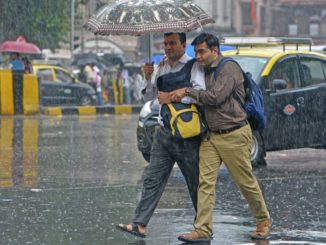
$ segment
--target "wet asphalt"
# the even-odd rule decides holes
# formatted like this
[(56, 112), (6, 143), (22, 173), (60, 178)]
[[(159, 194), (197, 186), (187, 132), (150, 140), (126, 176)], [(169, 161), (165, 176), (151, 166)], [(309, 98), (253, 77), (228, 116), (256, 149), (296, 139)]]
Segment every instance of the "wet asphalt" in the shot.
[[(147, 164), (137, 149), (136, 137), (137, 115), (120, 116), (111, 115), (107, 116), (75, 116), (53, 117), (42, 116), (28, 117), (0, 117), (0, 245), (37, 244), (61, 244), (156, 245), (170, 245), (183, 244), (177, 240), (177, 235), (191, 230), (194, 217), (194, 212), (181, 174), (178, 168), (174, 169), (164, 194), (154, 215), (149, 223), (148, 236), (144, 239), (138, 239), (116, 230), (114, 225), (130, 221), (141, 191), (142, 173)], [(255, 174), (260, 184), (273, 220), (272, 234), (269, 241), (250, 241), (250, 233), (255, 227), (254, 220), (245, 201), (240, 194), (225, 168), (222, 168), (217, 189), (217, 200), (214, 215), (214, 239), (210, 244), (254, 244), (258, 245), (279, 244), (326, 244), (326, 150), (300, 149), (288, 151), (272, 152), (267, 154), (268, 167), (255, 170)]]

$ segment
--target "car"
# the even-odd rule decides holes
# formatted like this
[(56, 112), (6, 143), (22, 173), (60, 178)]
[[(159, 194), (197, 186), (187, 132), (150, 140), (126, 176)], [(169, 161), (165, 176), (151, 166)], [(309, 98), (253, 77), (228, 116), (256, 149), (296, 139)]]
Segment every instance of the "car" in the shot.
[(69, 105), (78, 106), (87, 106), (96, 104), (96, 94), (94, 89), (90, 85), (83, 83), (79, 82), (68, 70), (63, 67), (55, 65), (45, 64), (33, 64), (33, 72), (38, 78), (40, 85), (40, 90), (41, 106), (65, 106)]
[[(309, 147), (310, 148), (326, 148), (326, 131), (324, 130), (326, 121), (326, 55), (310, 51), (312, 40), (308, 38), (275, 38), (268, 37), (256, 39), (244, 38), (230, 38), (224, 40), (224, 44), (237, 46), (236, 50), (222, 52), (224, 56), (231, 57), (237, 61), (245, 72), (250, 72), (253, 78), (261, 89), (264, 97), (264, 104), (267, 121), (267, 128), (262, 131), (253, 131), (253, 141), (251, 155), (251, 160), (253, 167), (266, 165), (265, 157), (267, 151), (274, 151)], [(138, 149), (147, 161), (150, 157), (150, 149), (155, 126), (158, 125), (157, 120), (159, 106), (157, 101), (152, 101), (144, 104), (139, 117), (137, 132)]]

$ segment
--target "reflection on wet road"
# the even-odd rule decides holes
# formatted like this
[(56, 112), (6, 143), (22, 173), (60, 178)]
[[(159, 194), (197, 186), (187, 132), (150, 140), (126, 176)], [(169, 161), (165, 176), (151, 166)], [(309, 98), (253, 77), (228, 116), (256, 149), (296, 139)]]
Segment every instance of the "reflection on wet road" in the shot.
[[(175, 168), (163, 197), (155, 214), (150, 222), (148, 237), (144, 240), (138, 240), (115, 230), (115, 224), (130, 220), (141, 190), (140, 186), (143, 169), (147, 164), (137, 150), (136, 137), (137, 116), (59, 117), (0, 117), (0, 244), (109, 244), (115, 245), (138, 244), (157, 245), (180, 244), (176, 238), (179, 233), (191, 230), (194, 214), (184, 182), (179, 170)], [(254, 229), (254, 221), (246, 204), (225, 169), (222, 169), (219, 182), (216, 209), (214, 213), (214, 239), (211, 244), (326, 244), (326, 197), (324, 193), (326, 185), (326, 150), (301, 149), (303, 150), (277, 152), (268, 154), (267, 158), (269, 166), (256, 172), (274, 221), (271, 240), (252, 243), (249, 237), (250, 232)]]

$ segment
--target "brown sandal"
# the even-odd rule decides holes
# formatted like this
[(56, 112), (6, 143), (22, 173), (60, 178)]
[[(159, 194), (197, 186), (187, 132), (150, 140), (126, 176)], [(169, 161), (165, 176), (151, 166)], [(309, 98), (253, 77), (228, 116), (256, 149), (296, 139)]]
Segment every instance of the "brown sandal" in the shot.
[(212, 239), (212, 237), (208, 237), (198, 230), (196, 229), (189, 233), (180, 234), (182, 235), (178, 236), (178, 240), (185, 242), (192, 243), (197, 243), (199, 242), (204, 243), (202, 242), (210, 243), (210, 242)]
[(272, 223), (273, 222), (269, 219), (262, 222), (258, 223), (257, 222), (256, 230), (251, 234), (251, 238), (254, 240), (263, 240), (268, 239), (268, 238), (270, 234), (270, 230)]

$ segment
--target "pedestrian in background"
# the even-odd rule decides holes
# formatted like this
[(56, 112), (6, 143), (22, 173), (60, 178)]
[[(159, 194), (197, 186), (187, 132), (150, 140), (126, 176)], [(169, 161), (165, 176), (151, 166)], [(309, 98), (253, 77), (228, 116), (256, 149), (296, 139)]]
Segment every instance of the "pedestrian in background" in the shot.
[(90, 64), (87, 64), (83, 69), (84, 76), (86, 81), (86, 83), (91, 84), (92, 80), (92, 76), (93, 72), (92, 67), (94, 65)]
[(125, 66), (122, 66), (121, 77), (121, 78), (123, 82), (123, 86), (124, 102), (126, 104), (131, 104), (131, 88), (130, 90), (131, 84), (131, 76), (130, 78), (128, 70), (123, 67)]
[(24, 66), (24, 73), (27, 74), (33, 74), (33, 69), (32, 65), (30, 61), (27, 57), (23, 57), (22, 59)]
[(145, 82), (142, 76), (137, 71), (133, 71), (130, 75), (132, 78), (132, 84), (131, 89), (134, 101), (134, 103), (139, 104), (143, 103), (142, 102), (142, 95), (141, 91), (144, 86), (145, 88)]
[(102, 79), (100, 75), (100, 71), (98, 67), (94, 65), (92, 67), (92, 83), (91, 81), (92, 86), (96, 92), (97, 104), (98, 105), (103, 105), (102, 92), (102, 85), (101, 83)]
[(25, 72), (24, 71), (24, 64), (20, 58), (20, 57), (19, 53), (11, 53), (10, 57), (9, 68), (13, 71)]
[(187, 242), (194, 242), (211, 241), (213, 234), (213, 211), (215, 207), (216, 195), (216, 184), (220, 167), (223, 162), (248, 203), (251, 210), (256, 220), (256, 229), (252, 234), (252, 239), (263, 239), (268, 237), (271, 223), (269, 214), (261, 191), (257, 181), (252, 172), (252, 168), (250, 159), (250, 155), (252, 144), (252, 134), (250, 126), (248, 122), (246, 113), (233, 94), (236, 93), (243, 103), (245, 98), (244, 79), (241, 68), (236, 64), (232, 62), (227, 62), (222, 68), (217, 79), (213, 74), (223, 57), (219, 50), (219, 39), (212, 34), (202, 33), (193, 40), (192, 44), (195, 48), (197, 62), (205, 68), (205, 75), (206, 91), (200, 91), (190, 88), (185, 88), (177, 90), (171, 93), (172, 100), (178, 101), (185, 96), (189, 96), (197, 100), (197, 103), (203, 104), (205, 109), (205, 116), (209, 130), (207, 136), (202, 139), (199, 155), (200, 157), (199, 170), (200, 168), (198, 195), (197, 214), (194, 224), (194, 230), (190, 233), (181, 234), (177, 239)]

